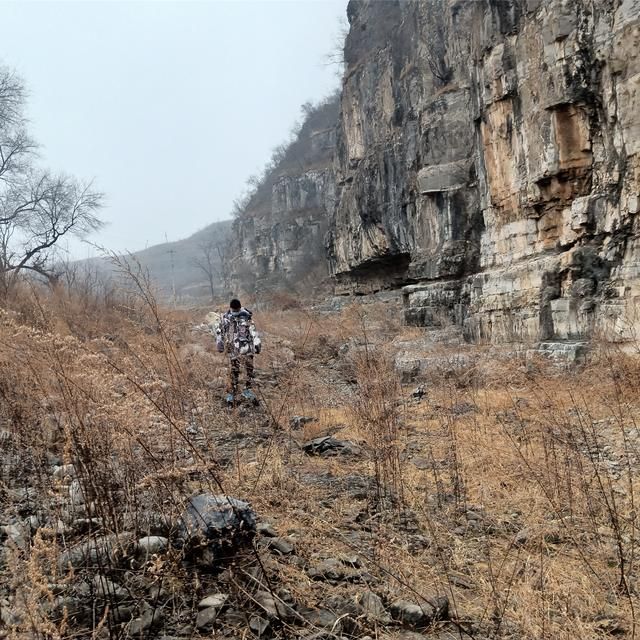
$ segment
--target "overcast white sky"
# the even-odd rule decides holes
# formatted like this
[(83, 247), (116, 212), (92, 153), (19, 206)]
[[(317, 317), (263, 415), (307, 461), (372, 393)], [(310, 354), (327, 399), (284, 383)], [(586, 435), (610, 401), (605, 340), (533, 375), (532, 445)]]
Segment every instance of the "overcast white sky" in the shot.
[[(109, 226), (94, 239), (112, 250), (135, 250), (165, 241), (184, 238), (213, 221), (228, 218), (233, 200), (242, 192), (245, 179), (264, 165), (272, 148), (284, 140), (298, 115), (301, 103), (318, 100), (338, 86), (337, 67), (328, 63), (326, 57), (334, 48), (348, 0), (239, 0), (120, 2), (37, 2), (0, 0), (0, 62), (20, 72), (30, 91), (28, 110), (33, 136), (43, 145), (42, 160), (46, 166), (84, 178), (95, 178), (97, 187), (108, 195), (103, 215)], [(72, 244), (73, 257), (86, 257), (89, 250)]]

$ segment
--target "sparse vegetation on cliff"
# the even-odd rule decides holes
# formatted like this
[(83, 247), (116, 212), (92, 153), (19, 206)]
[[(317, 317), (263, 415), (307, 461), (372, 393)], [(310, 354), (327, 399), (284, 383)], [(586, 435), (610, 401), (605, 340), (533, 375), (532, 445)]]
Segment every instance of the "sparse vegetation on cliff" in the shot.
[(290, 140), (275, 149), (271, 159), (261, 174), (250, 178), (247, 193), (236, 202), (234, 214), (233, 280), (238, 287), (252, 293), (257, 290), (278, 288), (296, 292), (300, 295), (307, 294), (327, 280), (328, 268), (324, 246), (324, 239), (335, 197), (335, 182), (332, 167), (335, 138), (335, 126), (338, 119), (339, 96), (336, 92), (317, 105), (306, 103), (301, 110), (302, 122), (293, 128)]
[(334, 129), (338, 120), (339, 93), (335, 92), (317, 104), (307, 102), (301, 106), (301, 120), (293, 125), (288, 140), (282, 143), (275, 148), (270, 159), (259, 174), (250, 176), (247, 180), (245, 193), (236, 200), (232, 214), (236, 218), (246, 215), (253, 216), (260, 215), (265, 208), (270, 211), (271, 190), (277, 179), (288, 174), (297, 175), (316, 168), (325, 166), (333, 160), (333, 146), (313, 146), (313, 133)]

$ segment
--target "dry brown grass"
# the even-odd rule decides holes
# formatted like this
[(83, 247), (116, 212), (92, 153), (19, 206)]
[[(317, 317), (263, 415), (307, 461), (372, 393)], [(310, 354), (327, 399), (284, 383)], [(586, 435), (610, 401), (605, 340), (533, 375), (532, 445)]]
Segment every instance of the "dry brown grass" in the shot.
[[(540, 359), (477, 349), (469, 366), (431, 372), (426, 398), (417, 403), (400, 383), (393, 367), (394, 344), (424, 337), (420, 329), (401, 329), (394, 311), (383, 305), (353, 305), (339, 314), (321, 315), (294, 308), (259, 314), (266, 347), (259, 361), (264, 412), (245, 416), (220, 412), (224, 360), (212, 351), (211, 337), (191, 333), (192, 314), (161, 310), (142, 288), (122, 300), (87, 300), (60, 292), (53, 297), (31, 290), (0, 317), (0, 410), (17, 454), (3, 470), (2, 482), (8, 489), (28, 482), (56, 519), (67, 517), (48, 470), (51, 455), (76, 464), (84, 491), (103, 532), (145, 534), (152, 530), (151, 513), (176, 518), (190, 494), (204, 489), (248, 499), (259, 514), (294, 541), (301, 563), (267, 557), (265, 565), (272, 581), (289, 589), (297, 603), (314, 608), (335, 593), (358, 594), (365, 585), (330, 584), (309, 579), (303, 568), (329, 556), (357, 554), (376, 591), (388, 602), (399, 596), (416, 601), (437, 593), (448, 594), (455, 622), (471, 637), (576, 638), (634, 637), (637, 605), (637, 493), (640, 468), (640, 367), (637, 359), (601, 346), (584, 367), (571, 372)], [(56, 584), (73, 579), (60, 573), (54, 560), (62, 547), (75, 541), (49, 526), (40, 528), (26, 549), (13, 549), (11, 593), (22, 620), (13, 627), (13, 637), (69, 638), (78, 633), (65, 618), (50, 615)], [(300, 451), (299, 443), (327, 433), (359, 443), (364, 453), (359, 458), (310, 458)], [(185, 575), (178, 560), (168, 556), (159, 574), (192, 607), (207, 579)], [(298, 414), (318, 419), (293, 432), (288, 420)], [(93, 635), (113, 627), (108, 617), (95, 619)], [(432, 351), (456, 359), (458, 351), (439, 346)], [(239, 594), (245, 564), (234, 568)], [(242, 446), (229, 444), (240, 431), (246, 436)], [(197, 427), (197, 442), (186, 430)], [(377, 631), (365, 625), (361, 635)]]

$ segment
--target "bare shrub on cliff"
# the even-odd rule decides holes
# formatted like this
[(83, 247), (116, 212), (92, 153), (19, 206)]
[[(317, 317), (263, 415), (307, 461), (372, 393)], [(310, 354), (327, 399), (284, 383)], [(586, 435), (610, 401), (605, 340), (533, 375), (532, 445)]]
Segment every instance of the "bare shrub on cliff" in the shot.
[(315, 104), (307, 103), (301, 106), (301, 121), (293, 124), (287, 140), (273, 149), (271, 157), (259, 173), (247, 178), (245, 191), (234, 203), (232, 213), (234, 217), (240, 217), (246, 213), (261, 214), (269, 209), (272, 188), (278, 178), (284, 174), (307, 171), (313, 164), (330, 162), (331, 158), (330, 150), (326, 150), (320, 155), (314, 154), (311, 142), (311, 135), (313, 131), (328, 129), (335, 126), (338, 118), (339, 100), (339, 92), (337, 90)]

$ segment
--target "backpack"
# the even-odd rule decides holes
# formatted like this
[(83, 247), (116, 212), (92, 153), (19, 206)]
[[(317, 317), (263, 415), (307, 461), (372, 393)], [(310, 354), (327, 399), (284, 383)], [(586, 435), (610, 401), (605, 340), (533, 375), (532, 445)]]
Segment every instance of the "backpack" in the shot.
[(242, 309), (240, 312), (229, 314), (230, 330), (230, 337), (234, 352), (241, 355), (244, 355), (253, 353), (254, 339), (251, 328), (252, 322), (252, 317), (249, 311)]

